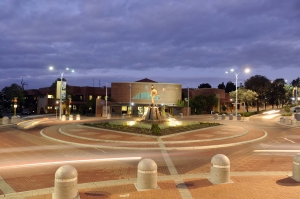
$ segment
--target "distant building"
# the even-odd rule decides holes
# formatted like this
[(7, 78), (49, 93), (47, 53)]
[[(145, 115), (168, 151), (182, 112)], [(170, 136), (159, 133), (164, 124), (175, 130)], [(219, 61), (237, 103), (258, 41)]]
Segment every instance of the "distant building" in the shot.
[(232, 107), (232, 102), (230, 98), (229, 93), (225, 93), (225, 91), (224, 89), (210, 88), (185, 88), (181, 90), (183, 91), (181, 92), (185, 95), (183, 96), (188, 96), (188, 92), (189, 94), (189, 98), (192, 98), (199, 95), (209, 96), (210, 95), (215, 94), (216, 96), (219, 100), (218, 106), (213, 110), (211, 111), (220, 112), (221, 112), (221, 108), (223, 104), (224, 105), (229, 108), (227, 111), (231, 109)]
[(122, 114), (126, 114), (130, 115), (137, 116), (146, 112), (148, 107), (151, 103), (150, 91), (152, 86), (158, 91), (158, 95), (154, 97), (154, 102), (159, 106), (165, 108), (165, 111), (170, 113), (173, 115), (178, 115), (181, 111), (181, 107), (176, 106), (178, 101), (182, 99), (182, 88), (181, 84), (171, 83), (160, 83), (147, 78), (132, 82), (113, 82), (111, 85), (111, 101), (115, 103), (111, 105), (110, 109), (110, 113), (114, 116), (121, 116)]
[[(102, 114), (110, 113), (113, 116), (122, 116), (123, 114), (135, 116), (138, 116), (147, 112), (147, 108), (151, 103), (150, 91), (152, 86), (157, 90), (158, 95), (154, 97), (154, 103), (166, 112), (172, 115), (187, 114), (187, 109), (177, 105), (180, 100), (187, 97), (189, 91), (189, 98), (192, 98), (198, 95), (208, 95), (215, 94), (219, 99), (218, 107), (215, 107), (213, 111), (217, 111), (220, 112), (222, 105), (233, 108), (228, 92), (227, 94), (224, 89), (208, 88), (195, 89), (193, 88), (188, 89), (186, 88), (182, 89), (182, 85), (175, 83), (160, 83), (147, 78), (133, 82), (115, 82), (111, 83), (111, 88), (101, 87), (89, 87), (67, 86), (67, 99), (63, 100), (62, 106), (63, 110), (63, 114), (75, 113), (96, 115), (97, 117), (106, 116)], [(48, 113), (55, 113), (59, 112), (59, 101), (53, 93), (57, 93), (49, 87), (36, 89), (26, 90), (25, 93), (26, 108), (37, 113), (37, 114)]]

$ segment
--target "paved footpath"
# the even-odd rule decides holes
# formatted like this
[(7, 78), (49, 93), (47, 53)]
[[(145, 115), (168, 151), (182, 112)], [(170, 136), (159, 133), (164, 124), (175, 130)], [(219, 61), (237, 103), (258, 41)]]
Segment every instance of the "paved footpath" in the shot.
[[(52, 126), (43, 129), (38, 133), (28, 135), (18, 134), (19, 142), (26, 147), (26, 142), (21, 140), (20, 135), (26, 140), (31, 135), (30, 139), (41, 145), (45, 143), (58, 147), (76, 146), (115, 150), (116, 149), (132, 151), (132, 150), (159, 151), (164, 161), (158, 165), (164, 165), (165, 171), (158, 167), (158, 185), (160, 189), (139, 191), (135, 188), (136, 174), (130, 174), (127, 178), (109, 177), (109, 173), (104, 170), (98, 175), (102, 175), (103, 181), (96, 181), (80, 172), (78, 177), (79, 181), (78, 188), (81, 199), (122, 198), (142, 198), (171, 199), (181, 198), (188, 199), (217, 198), (234, 199), (279, 198), (299, 198), (300, 192), (300, 184), (289, 177), (292, 173), (292, 156), (277, 157), (271, 157), (270, 167), (266, 166), (266, 158), (262, 156), (241, 157), (234, 159), (234, 150), (244, 150), (249, 144), (265, 140), (268, 133), (258, 128), (254, 128), (246, 122), (229, 121), (217, 121), (224, 124), (223, 126), (185, 133), (174, 136), (168, 136), (156, 138), (149, 136), (134, 136), (130, 134), (89, 128), (78, 124), (69, 124)], [(200, 152), (210, 157), (218, 152), (223, 147), (225, 152), (230, 151), (232, 155), (230, 179), (233, 183), (214, 185), (208, 180), (210, 164), (207, 157), (203, 162), (199, 156), (194, 166), (193, 161), (189, 161), (187, 165), (180, 163), (181, 159), (177, 156), (193, 155)], [(50, 176), (45, 172), (44, 180), (45, 184), (34, 190), (22, 191), (22, 187), (16, 189), (16, 183), (22, 178), (16, 179), (15, 183), (0, 177), (0, 198), (21, 199), (52, 199), (54, 175)], [(18, 140), (7, 144), (17, 146)], [(213, 121), (213, 118), (204, 118), (209, 121)], [(38, 182), (42, 184), (43, 180)]]

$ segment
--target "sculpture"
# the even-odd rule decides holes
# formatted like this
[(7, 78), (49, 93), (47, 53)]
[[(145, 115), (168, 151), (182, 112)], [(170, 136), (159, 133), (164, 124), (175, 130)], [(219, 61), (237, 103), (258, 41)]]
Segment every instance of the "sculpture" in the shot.
[(158, 92), (157, 91), (152, 84), (151, 89), (150, 95), (151, 97), (151, 101), (154, 106), (154, 97), (157, 96), (158, 96)]

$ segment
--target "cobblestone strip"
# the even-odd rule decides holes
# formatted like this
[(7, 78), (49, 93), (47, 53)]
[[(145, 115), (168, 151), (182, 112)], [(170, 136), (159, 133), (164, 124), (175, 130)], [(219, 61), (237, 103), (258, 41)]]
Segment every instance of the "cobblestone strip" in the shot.
[(0, 188), (4, 194), (13, 193), (15, 193), (14, 189), (8, 184), (7, 184), (5, 180), (0, 176)]
[[(179, 177), (178, 173), (171, 159), (170, 158), (164, 145), (161, 138), (157, 138), (158, 142), (161, 149), (161, 152), (166, 163), (168, 167), (169, 171), (171, 175), (174, 175)], [(174, 180), (178, 189), (179, 192), (182, 198), (183, 199), (193, 199), (193, 198), (187, 187), (184, 182), (183, 179), (177, 178), (179, 179)]]

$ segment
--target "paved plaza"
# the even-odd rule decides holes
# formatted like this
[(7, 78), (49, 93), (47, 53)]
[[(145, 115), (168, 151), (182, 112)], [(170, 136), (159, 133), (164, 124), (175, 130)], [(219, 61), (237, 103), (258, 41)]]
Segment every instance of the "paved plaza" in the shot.
[[(204, 129), (165, 136), (157, 137), (104, 130), (88, 127), (82, 124), (106, 120), (101, 118), (83, 118), (79, 121), (68, 121), (62, 122), (52, 118), (34, 119), (35, 123), (39, 121), (34, 128), (24, 129), (25, 125), (29, 124), (34, 120), (25, 120), (22, 126), (10, 125), (0, 125), (1, 142), (0, 153), (0, 198), (45, 199), (51, 199), (53, 191), (56, 170), (63, 165), (72, 165), (78, 172), (78, 188), (81, 199), (122, 198), (214, 198), (299, 198), (300, 192), (300, 184), (291, 178), (293, 167), (293, 158), (300, 150), (299, 122), (292, 126), (281, 123), (279, 114), (275, 115), (259, 115), (243, 121), (214, 119), (212, 115), (191, 116), (175, 119), (208, 122), (217, 122), (223, 125)], [(137, 165), (144, 158), (149, 158), (155, 161), (158, 167), (157, 172), (159, 189), (152, 190), (138, 191), (135, 186), (137, 179)], [(217, 154), (224, 154), (230, 159), (230, 179), (232, 183), (214, 185), (209, 180), (210, 175), (211, 159)]]

